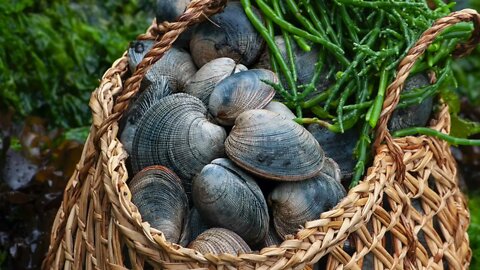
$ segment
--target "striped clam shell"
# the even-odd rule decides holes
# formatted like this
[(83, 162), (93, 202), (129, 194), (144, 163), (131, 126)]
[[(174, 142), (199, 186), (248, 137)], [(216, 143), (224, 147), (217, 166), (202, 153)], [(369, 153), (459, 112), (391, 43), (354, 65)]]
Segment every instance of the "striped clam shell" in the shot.
[(135, 175), (128, 185), (132, 195), (132, 201), (137, 207), (142, 217), (143, 221), (147, 221), (153, 228), (160, 230), (168, 241), (175, 243), (179, 243), (182, 235), (187, 217), (188, 209), (188, 202), (186, 194), (182, 186), (181, 180), (171, 171), (165, 167), (161, 166), (152, 166), (146, 168)]
[(278, 83), (278, 78), (272, 71), (264, 69), (252, 69), (246, 71), (240, 72), (227, 77), (216, 85), (210, 96), (208, 106), (209, 111), (218, 123), (228, 126), (232, 126), (237, 116), (242, 112), (253, 109), (262, 109), (271, 101), (275, 94), (275, 91), (272, 86), (265, 82), (269, 82), (274, 84)]
[(263, 108), (266, 110), (267, 110), (278, 113), (284, 116), (288, 119), (292, 119), (296, 118), (296, 115), (285, 105), (281, 102), (277, 101), (271, 101), (268, 105)]
[(201, 234), (193, 241), (187, 247), (197, 251), (203, 254), (228, 254), (237, 255), (241, 253), (247, 253), (252, 252), (250, 248), (247, 244), (240, 236), (233, 232), (229, 230), (222, 228), (211, 228)]
[(203, 218), (212, 226), (226, 228), (233, 231), (239, 235), (249, 244), (253, 246), (262, 242), (268, 232), (269, 218), (267, 204), (260, 188), (257, 184), (254, 179), (242, 171), (229, 160), (224, 158), (220, 158), (213, 161), (202, 169), (201, 173), (196, 176), (193, 181), (193, 198), (194, 204)]
[(129, 154), (132, 153), (132, 149), (134, 136), (137, 129), (141, 122), (140, 121), (141, 117), (155, 104), (160, 100), (166, 96), (172, 94), (172, 89), (166, 78), (161, 78), (155, 82), (157, 83), (151, 85), (141, 93), (135, 101), (129, 106), (128, 110), (123, 117), (120, 122), (120, 140), (123, 144), (125, 149)]
[(197, 71), (197, 69), (189, 53), (181, 48), (172, 47), (155, 63), (150, 68), (145, 75), (146, 85), (153, 84), (162, 77), (166, 77), (172, 86), (173, 92), (179, 92), (183, 91), (188, 81)]
[(187, 229), (189, 233), (189, 242), (193, 241), (196, 237), (202, 233), (210, 228), (211, 226), (207, 224), (205, 220), (203, 219), (198, 211), (194, 206), (190, 211), (189, 216), (188, 223), (188, 227)]
[[(142, 89), (147, 87), (152, 84), (156, 84), (159, 79), (166, 78), (175, 93), (183, 90), (187, 82), (197, 71), (197, 69), (189, 53), (182, 48), (172, 47), (156, 62), (149, 68), (141, 85)], [(144, 56), (149, 52), (154, 45), (154, 41), (150, 40), (138, 40), (131, 42), (130, 47), (128, 50), (128, 59), (129, 67), (132, 73), (135, 71), (139, 63), (143, 60)]]
[(131, 156), (133, 172), (136, 172), (147, 166), (158, 164), (165, 166), (171, 169), (181, 178), (188, 194), (191, 189), (191, 179), (206, 165), (216, 158), (224, 156), (224, 142), (227, 132), (221, 127), (211, 123), (207, 120), (207, 110), (199, 99), (184, 93), (179, 93), (165, 97), (149, 109), (142, 118), (134, 138)]
[(239, 115), (236, 120), (235, 124), (225, 142), (225, 150), (228, 157), (238, 165), (251, 173), (268, 179), (284, 181), (298, 181), (310, 178), (319, 174), (324, 162), (324, 152), (316, 140), (305, 128), (291, 120), (277, 113), (265, 110), (249, 110)]
[(244, 65), (238, 64), (232, 59), (226, 57), (222, 57), (213, 60), (207, 63), (198, 70), (188, 82), (185, 87), (184, 92), (189, 94), (198, 98), (204, 102), (204, 104), (208, 105), (210, 95), (218, 83), (230, 75), (238, 72), (248, 70)]
[(346, 195), (346, 191), (339, 181), (322, 172), (318, 176), (304, 181), (292, 182), (284, 182), (277, 186), (269, 195), (268, 201), (272, 211), (273, 223), (278, 234), (284, 239), (286, 235), (292, 234), (308, 221), (318, 219), (322, 213), (331, 209)]
[[(213, 59), (224, 57), (232, 58), (235, 62), (248, 66), (254, 63), (260, 55), (265, 42), (259, 33), (250, 22), (246, 15), (240, 2), (238, 1), (229, 1), (222, 12), (214, 15), (207, 20), (199, 24), (192, 35), (190, 42), (190, 49), (195, 62), (199, 68)], [(261, 14), (252, 6), (252, 10), (261, 18)]]

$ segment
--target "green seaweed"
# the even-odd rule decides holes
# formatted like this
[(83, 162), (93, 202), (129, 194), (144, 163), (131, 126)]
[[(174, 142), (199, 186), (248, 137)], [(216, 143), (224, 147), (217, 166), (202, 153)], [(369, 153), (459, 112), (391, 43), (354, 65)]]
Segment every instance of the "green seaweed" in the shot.
[(63, 0), (43, 1), (19, 0), (21, 1), (8, 1), (0, 5), (0, 73), (0, 108), (4, 109), (10, 107), (14, 108), (20, 118), (33, 114), (49, 119), (52, 128), (57, 127), (69, 128), (89, 125), (91, 117), (88, 106), (90, 94), (98, 85), (103, 73), (128, 47), (129, 41), (133, 40), (138, 34), (143, 33), (154, 17), (140, 11), (142, 7), (138, 1), (129, 1), (128, 3), (83, 1), (72, 2)]

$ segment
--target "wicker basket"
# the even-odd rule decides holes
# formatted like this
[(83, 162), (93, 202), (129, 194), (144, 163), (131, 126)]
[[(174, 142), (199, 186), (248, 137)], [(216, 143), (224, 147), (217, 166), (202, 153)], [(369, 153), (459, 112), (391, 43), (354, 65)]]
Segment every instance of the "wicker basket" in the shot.
[[(63, 201), (53, 225), (50, 247), (42, 269), (127, 269), (142, 269), (148, 265), (162, 269), (302, 269), (328, 256), (328, 269), (377, 269), (468, 269), (471, 254), (467, 232), (469, 215), (464, 197), (458, 187), (455, 161), (446, 142), (432, 137), (421, 136), (393, 139), (386, 128), (388, 120), (399, 99), (400, 91), (414, 63), (438, 34), (447, 27), (462, 21), (474, 21), (475, 30), (470, 41), (456, 48), (463, 54), (469, 53), (480, 40), (480, 15), (472, 9), (453, 13), (439, 20), (425, 32), (399, 65), (396, 79), (388, 88), (376, 136), (374, 161), (363, 180), (332, 210), (322, 214), (320, 218), (306, 223), (303, 229), (277, 247), (264, 248), (258, 252), (236, 256), (204, 254), (167, 242), (161, 232), (144, 223), (136, 207), (131, 201), (131, 194), (126, 182), (128, 178), (125, 162), (127, 154), (117, 138), (118, 120), (126, 109), (130, 98), (137, 92), (145, 71), (168, 50), (179, 34), (188, 27), (221, 10), (225, 0), (194, 0), (176, 23), (165, 23), (159, 28), (154, 24), (142, 38), (157, 38), (159, 31), (163, 30), (161, 38), (146, 56), (133, 75), (129, 79), (126, 54), (116, 61), (103, 77), (99, 87), (92, 93), (90, 104), (93, 115), (93, 124), (79, 163), (65, 190)], [(430, 127), (448, 134), (450, 127), (450, 119), (447, 106), (442, 106)], [(342, 248), (346, 238), (353, 240), (355, 252), (350, 256)], [(412, 204), (415, 199), (417, 207)]]

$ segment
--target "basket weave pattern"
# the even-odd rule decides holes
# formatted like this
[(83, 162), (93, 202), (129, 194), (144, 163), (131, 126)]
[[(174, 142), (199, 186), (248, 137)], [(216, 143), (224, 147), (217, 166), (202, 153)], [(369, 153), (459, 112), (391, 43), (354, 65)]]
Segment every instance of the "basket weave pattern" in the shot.
[[(386, 128), (388, 120), (399, 99), (400, 92), (413, 64), (440, 32), (446, 27), (461, 21), (473, 21), (476, 29), (469, 42), (458, 47), (459, 54), (467, 53), (479, 42), (480, 16), (474, 9), (457, 12), (439, 20), (423, 34), (399, 66), (396, 79), (388, 88), (376, 137), (375, 158), (364, 179), (332, 210), (324, 213), (318, 219), (306, 223), (304, 228), (277, 247), (265, 248), (258, 252), (236, 256), (225, 254), (220, 255), (204, 254), (167, 242), (161, 232), (142, 222), (142, 217), (131, 200), (131, 194), (127, 184), (128, 176), (125, 164), (127, 154), (117, 138), (118, 120), (126, 109), (130, 100), (138, 91), (140, 83), (148, 68), (168, 50), (181, 32), (190, 26), (221, 10), (226, 2), (222, 0), (198, 0), (193, 2), (176, 23), (166, 23), (159, 27), (153, 24), (142, 38), (157, 39), (162, 31), (161, 38), (146, 56), (133, 75), (129, 77), (126, 53), (104, 74), (99, 86), (92, 94), (90, 102), (93, 118), (93, 123), (79, 163), (65, 190), (63, 200), (53, 225), (50, 248), (43, 265), (43, 269), (127, 269), (125, 255), (128, 250), (128, 261), (133, 269), (143, 269), (146, 263), (161, 269), (203, 268), (208, 269), (302, 269), (328, 255), (328, 269), (363, 269), (383, 269), (445, 269), (464, 269), (468, 267), (471, 255), (467, 232), (469, 216), (465, 200), (457, 185), (455, 161), (446, 142), (427, 136), (408, 137), (393, 139)], [(435, 119), (431, 120), (431, 127), (445, 133), (450, 132), (450, 118), (447, 106), (442, 106)], [(349, 256), (342, 248), (347, 237), (354, 243), (355, 252)]]

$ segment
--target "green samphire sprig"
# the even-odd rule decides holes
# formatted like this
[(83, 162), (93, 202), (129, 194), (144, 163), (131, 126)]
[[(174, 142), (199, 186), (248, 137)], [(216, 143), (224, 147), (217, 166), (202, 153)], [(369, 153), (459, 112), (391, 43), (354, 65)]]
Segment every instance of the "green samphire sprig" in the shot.
[[(363, 175), (370, 158), (369, 152), (373, 139), (373, 131), (377, 125), (388, 86), (396, 76), (396, 67), (425, 30), (432, 25), (435, 20), (450, 13), (452, 5), (448, 5), (439, 0), (434, 1), (435, 9), (430, 9), (425, 0), (406, 1), (400, 0), (336, 0), (332, 1), (318, 0), (252, 0), (240, 0), (247, 16), (266, 42), (269, 50), (272, 69), (284, 78), (286, 83), (273, 86), (284, 99), (286, 104), (297, 113), (296, 121), (301, 124), (315, 123), (325, 127), (331, 131), (341, 133), (355, 126), (362, 127), (355, 151), (357, 162), (351, 186), (356, 185)], [(472, 24), (462, 23), (447, 29), (439, 36), (413, 68), (411, 74), (424, 73), (434, 71), (438, 77), (435, 83), (402, 94), (397, 108), (402, 108), (421, 103), (452, 84), (451, 54), (458, 42), (466, 40), (473, 30)], [(306, 84), (299, 84), (297, 79), (298, 69), (292, 47), (294, 42), (303, 50), (308, 51), (315, 47), (320, 52), (311, 81)], [(473, 145), (478, 145), (478, 141), (456, 138), (424, 128), (412, 128), (402, 131), (397, 131), (394, 135), (400, 136), (418, 133), (439, 137), (451, 143)], [(285, 42), (286, 57), (284, 58), (275, 41), (275, 34), (282, 35)], [(329, 79), (328, 89), (316, 89), (320, 77)], [(264, 18), (258, 18), (252, 10), (252, 5), (259, 9)]]

